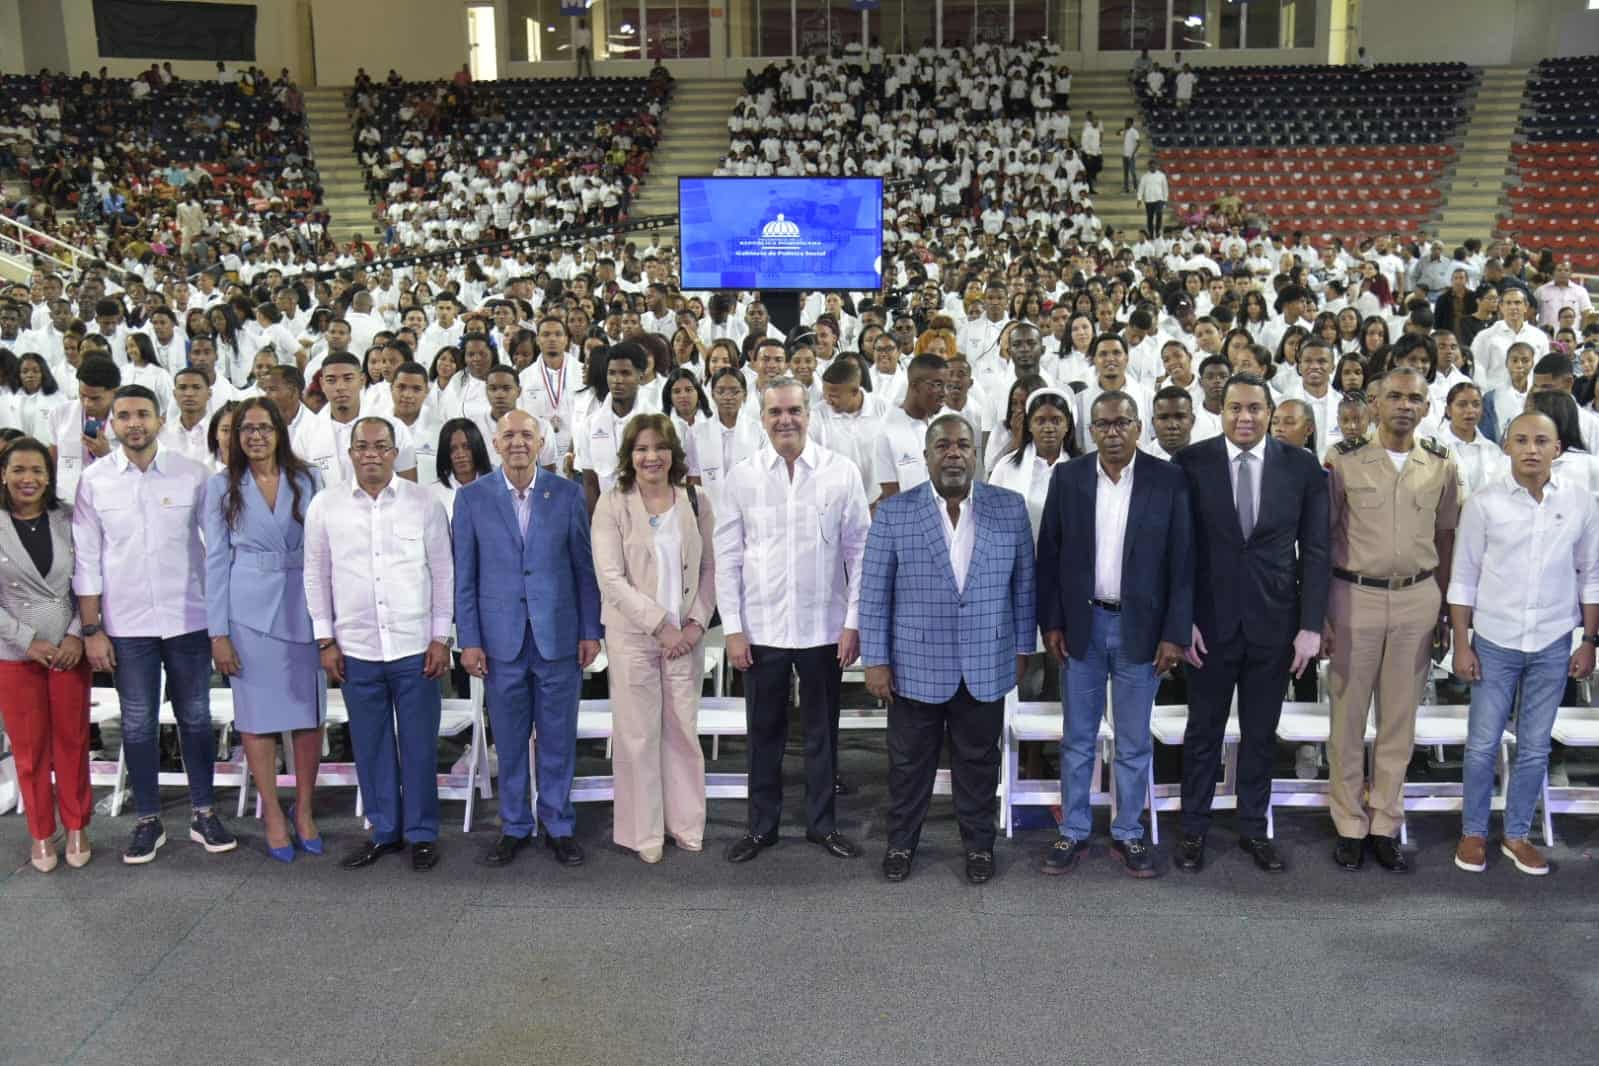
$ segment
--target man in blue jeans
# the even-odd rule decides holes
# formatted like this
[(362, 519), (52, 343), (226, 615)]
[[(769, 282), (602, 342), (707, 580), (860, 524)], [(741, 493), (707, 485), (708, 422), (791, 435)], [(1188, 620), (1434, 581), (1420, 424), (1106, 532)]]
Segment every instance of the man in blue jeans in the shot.
[(1137, 449), (1142, 423), (1134, 398), (1118, 389), (1098, 395), (1089, 407), (1090, 429), (1097, 451), (1057, 466), (1051, 478), (1038, 540), (1038, 619), (1048, 651), (1063, 661), (1062, 826), (1039, 869), (1047, 875), (1068, 874), (1087, 849), (1091, 828), (1090, 796), (1095, 745), (1110, 682), (1115, 740), (1116, 815), (1111, 826), (1112, 854), (1132, 877), (1149, 878), (1158, 873), (1142, 824), (1152, 753), (1150, 719), (1160, 674), (1177, 666), (1192, 635), (1194, 554), (1193, 523), (1186, 477), (1178, 468)]
[(454, 596), (454, 569), (448, 522), (441, 502), (423, 487), (393, 475), (398, 452), (392, 423), (378, 416), (356, 421), (348, 451), (356, 480), (330, 485), (312, 501), (306, 512), (304, 577), (307, 605), (325, 673), (343, 688), (359, 781), (373, 835), (341, 861), (345, 869), (361, 869), (410, 844), (413, 871), (431, 870), (438, 862), (439, 801), (435, 766), (442, 700), (438, 680), (448, 667)]
[(78, 597), (87, 657), (94, 670), (114, 673), (122, 719), (124, 757), (137, 820), (123, 859), (128, 864), (148, 864), (167, 840), (160, 818), (158, 720), (163, 666), (175, 714), (192, 809), (190, 838), (213, 854), (233, 850), (237, 842), (213, 810), (213, 780), (216, 745), (209, 712), (210, 649), (204, 592), (205, 554), (200, 535), (198, 516), (208, 472), (204, 466), (157, 443), (162, 421), (156, 396), (142, 385), (126, 385), (115, 392), (110, 413), (119, 449), (91, 463), (80, 480), (73, 518), (75, 561), (73, 587)]
[[(1504, 448), (1512, 462), (1510, 477), (1491, 482), (1469, 498), (1462, 512), (1447, 599), (1453, 631), (1455, 673), (1473, 684), (1464, 768), (1462, 833), (1454, 863), (1468, 872), (1484, 872), (1496, 757), (1506, 724), (1515, 708), (1516, 756), (1507, 785), (1501, 851), (1525, 875), (1547, 875), (1550, 865), (1527, 838), (1547, 768), (1551, 732), (1567, 678), (1586, 678), (1593, 672), (1599, 635), (1599, 506), (1584, 485), (1564, 483), (1550, 472), (1561, 443), (1553, 420), (1531, 411), (1515, 418), (1504, 433)], [(1575, 652), (1570, 651), (1572, 629), (1581, 623), (1584, 640)]]

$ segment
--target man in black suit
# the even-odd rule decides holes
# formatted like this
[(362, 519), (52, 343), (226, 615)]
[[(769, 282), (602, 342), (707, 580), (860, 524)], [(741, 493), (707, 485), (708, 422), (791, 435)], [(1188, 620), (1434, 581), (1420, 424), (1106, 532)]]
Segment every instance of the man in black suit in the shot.
[(1187, 482), (1181, 470), (1136, 448), (1142, 425), (1134, 398), (1114, 389), (1100, 394), (1088, 409), (1096, 451), (1054, 468), (1038, 542), (1039, 625), (1049, 652), (1063, 663), (1062, 825), (1040, 868), (1049, 875), (1069, 872), (1086, 849), (1091, 827), (1090, 790), (1097, 734), (1110, 682), (1115, 736), (1116, 815), (1111, 826), (1112, 854), (1133, 877), (1152, 877), (1158, 873), (1141, 824), (1152, 756), (1150, 717), (1160, 674), (1178, 666), (1192, 631), (1193, 563), (1192, 517)]
[(1237, 769), (1237, 820), (1241, 845), (1264, 871), (1281, 872), (1285, 864), (1265, 832), (1276, 732), (1288, 679), (1316, 663), (1329, 587), (1329, 499), (1325, 477), (1310, 451), (1285, 446), (1268, 436), (1273, 404), (1268, 386), (1257, 375), (1233, 374), (1224, 389), (1221, 414), (1223, 435), (1186, 448), (1173, 459), (1188, 478), (1196, 541), (1195, 626), (1188, 652), (1190, 711), (1184, 741), (1181, 830), (1177, 866), (1195, 873), (1201, 868), (1224, 732), (1236, 687), (1241, 735)]

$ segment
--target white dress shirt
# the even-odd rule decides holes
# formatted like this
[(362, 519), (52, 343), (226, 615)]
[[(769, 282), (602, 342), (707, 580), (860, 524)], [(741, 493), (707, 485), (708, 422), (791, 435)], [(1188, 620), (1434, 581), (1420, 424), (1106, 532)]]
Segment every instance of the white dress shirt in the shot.
[(975, 546), (975, 521), (970, 512), (970, 489), (967, 497), (956, 504), (957, 519), (952, 523), (948, 510), (948, 501), (934, 492), (934, 500), (939, 516), (945, 544), (950, 554), (950, 563), (958, 593), (963, 593)]
[(1519, 331), (1513, 331), (1507, 322), (1499, 321), (1479, 332), (1472, 342), (1475, 381), (1485, 390), (1493, 390), (1510, 383), (1506, 366), (1506, 353), (1512, 343), (1525, 342), (1533, 349), (1534, 363), (1551, 349), (1548, 336), (1530, 321), (1525, 322)]
[(75, 561), (73, 591), (80, 596), (102, 596), (101, 611), (106, 633), (113, 637), (173, 637), (207, 629), (204, 589), (205, 555), (198, 518), (210, 469), (159, 444), (148, 468), (141, 472), (120, 447), (82, 473), (72, 514)]
[(627, 424), (638, 415), (647, 413), (640, 396), (635, 399), (632, 409), (625, 415), (617, 415), (610, 400), (604, 400), (579, 419), (573, 437), (574, 468), (579, 474), (591, 471), (595, 473), (601, 494), (607, 491), (615, 484), (619, 461), (618, 453)]
[(1539, 502), (1512, 478), (1506, 477), (1488, 483), (1465, 502), (1457, 532), (1447, 602), (1473, 607), (1473, 631), (1500, 647), (1523, 652), (1539, 651), (1568, 635), (1581, 621), (1581, 604), (1599, 604), (1599, 504), (1589, 493), (1551, 477)]
[(988, 479), (990, 484), (996, 487), (1008, 489), (1022, 495), (1026, 502), (1035, 545), (1040, 531), (1042, 516), (1054, 467), (1071, 459), (1063, 446), (1053, 464), (1038, 456), (1036, 446), (1030, 443), (1022, 454), (1020, 463), (1013, 462), (1014, 455), (1007, 455), (994, 465)]
[(525, 539), (531, 517), (532, 505), (532, 482), (524, 489), (519, 489), (510, 479), (502, 467), (500, 471), (501, 478), (511, 499), (512, 507), (516, 517), (520, 536)]
[(1447, 448), (1455, 458), (1465, 488), (1462, 499), (1478, 491), (1491, 481), (1508, 476), (1511, 472), (1511, 462), (1500, 447), (1479, 431), (1471, 442), (1462, 441), (1446, 422), (1435, 438), (1437, 442)]
[(874, 447), (874, 477), (879, 484), (896, 483), (900, 492), (908, 491), (930, 478), (925, 459), (926, 437), (929, 420), (912, 419), (901, 407), (892, 407), (883, 420)]
[(860, 471), (868, 502), (874, 502), (880, 494), (880, 487), (875, 478), (875, 445), (887, 408), (875, 394), (863, 391), (860, 409), (853, 413), (842, 413), (824, 401), (812, 406), (809, 425), (809, 436), (825, 449), (835, 452), (850, 460)]
[(451, 637), (453, 614), (453, 558), (448, 523), (443, 506), (430, 490), (395, 476), (375, 499), (355, 483), (340, 484), (317, 494), (305, 512), (304, 575), (307, 603), (316, 639), (336, 638), (344, 654), (366, 661), (389, 662), (424, 653), (431, 641), (445, 641)]
[(770, 447), (737, 465), (729, 477), (714, 536), (718, 605), (726, 634), (744, 634), (752, 644), (798, 649), (834, 644), (844, 628), (856, 629), (862, 562), (870, 519), (857, 469), (845, 458), (809, 441), (794, 464), (792, 476), (783, 457)]
[(185, 429), (178, 417), (164, 423), (157, 438), (162, 448), (168, 448), (208, 468), (212, 460), (208, 443), (209, 418), (201, 417), (191, 429)]
[(1095, 561), (1094, 596), (1098, 599), (1120, 603), (1124, 546), (1132, 496), (1134, 463), (1130, 462), (1121, 472), (1119, 480), (1112, 481), (1101, 462), (1096, 462), (1095, 533)]
[[(1253, 458), (1252, 477), (1253, 503), (1254, 524), (1259, 525), (1260, 515), (1261, 489), (1266, 451), (1265, 443), (1263, 439), (1249, 450)], [(1225, 447), (1227, 452), (1233, 508), (1236, 513), (1238, 472), (1240, 464), (1240, 456), (1245, 452), (1229, 440), (1225, 440)]]

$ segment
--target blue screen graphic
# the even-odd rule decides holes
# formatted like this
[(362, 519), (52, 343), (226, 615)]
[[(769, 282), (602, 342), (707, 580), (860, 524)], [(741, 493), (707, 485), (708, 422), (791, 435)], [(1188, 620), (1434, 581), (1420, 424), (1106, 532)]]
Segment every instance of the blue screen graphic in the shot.
[(882, 218), (882, 181), (876, 178), (706, 178), (679, 178), (679, 222), (682, 253), (682, 284), (685, 289), (844, 289), (867, 290), (881, 288)]

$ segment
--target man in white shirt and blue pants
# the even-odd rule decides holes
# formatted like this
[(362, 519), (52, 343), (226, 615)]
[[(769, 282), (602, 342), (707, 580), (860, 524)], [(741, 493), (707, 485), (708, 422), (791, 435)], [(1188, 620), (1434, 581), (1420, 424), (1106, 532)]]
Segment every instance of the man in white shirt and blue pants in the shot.
[[(1560, 448), (1556, 426), (1545, 414), (1525, 413), (1512, 420), (1504, 435), (1504, 447), (1512, 462), (1510, 476), (1487, 483), (1467, 500), (1461, 516), (1447, 597), (1454, 640), (1454, 671), (1473, 684), (1463, 776), (1462, 836), (1454, 862), (1469, 873), (1486, 870), (1486, 847), (1496, 762), (1505, 727), (1514, 707), (1516, 754), (1507, 785), (1502, 852), (1523, 874), (1546, 875), (1549, 864), (1527, 838), (1547, 768), (1551, 733), (1568, 677), (1582, 679), (1593, 673), (1599, 633), (1599, 505), (1585, 487), (1567, 485), (1551, 477), (1551, 466)], [(1584, 637), (1575, 654), (1570, 650), (1571, 632), (1580, 622)]]

